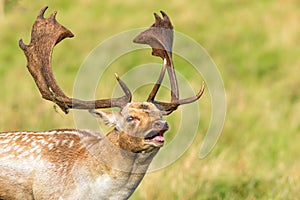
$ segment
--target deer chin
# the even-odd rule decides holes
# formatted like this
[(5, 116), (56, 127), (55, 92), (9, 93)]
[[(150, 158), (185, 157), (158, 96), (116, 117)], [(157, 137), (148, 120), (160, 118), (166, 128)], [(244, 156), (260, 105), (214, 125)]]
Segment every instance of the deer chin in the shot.
[(164, 144), (164, 137), (163, 135), (166, 130), (164, 129), (162, 130), (153, 130), (148, 133), (144, 138), (144, 142), (148, 145), (153, 146), (158, 148), (163, 146)]

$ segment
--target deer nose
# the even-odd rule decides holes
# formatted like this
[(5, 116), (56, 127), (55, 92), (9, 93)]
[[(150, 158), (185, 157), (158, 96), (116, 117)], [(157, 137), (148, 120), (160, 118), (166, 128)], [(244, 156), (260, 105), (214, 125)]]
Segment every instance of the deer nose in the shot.
[(165, 121), (157, 121), (157, 123), (156, 121), (154, 125), (155, 127), (156, 128), (162, 130), (168, 130), (169, 127), (167, 122)]

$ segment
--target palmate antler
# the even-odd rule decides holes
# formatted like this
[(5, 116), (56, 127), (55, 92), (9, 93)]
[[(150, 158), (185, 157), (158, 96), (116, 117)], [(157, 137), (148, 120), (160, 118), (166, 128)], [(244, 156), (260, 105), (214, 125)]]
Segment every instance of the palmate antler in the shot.
[[(196, 96), (184, 99), (179, 99), (179, 92), (177, 80), (173, 63), (172, 57), (173, 35), (173, 26), (169, 18), (165, 12), (161, 11), (162, 18), (154, 12), (155, 23), (149, 28), (140, 34), (133, 40), (135, 43), (146, 44), (150, 45), (152, 48), (152, 55), (161, 57), (164, 61), (164, 65), (161, 71), (160, 75), (149, 96), (147, 100), (149, 102), (153, 102), (157, 107), (165, 112), (165, 114), (169, 114), (175, 110), (176, 110), (179, 105), (191, 103), (198, 100), (202, 95), (204, 91), (205, 86), (203, 81), (200, 91), (196, 95)], [(162, 82), (166, 69), (167, 69), (170, 81), (171, 89), (171, 102), (162, 102), (154, 100)]]
[[(51, 59), (54, 46), (67, 37), (72, 37), (74, 36), (72, 32), (57, 22), (55, 18), (57, 13), (55, 12), (51, 14), (48, 18), (44, 18), (44, 14), (48, 7), (44, 7), (40, 12), (32, 28), (30, 45), (25, 45), (21, 39), (19, 43), (20, 48), (23, 50), (28, 62), (27, 67), (31, 74), (43, 98), (53, 102), (56, 104), (67, 114), (70, 108), (79, 109), (91, 109), (117, 107), (122, 108), (130, 102), (132, 98), (132, 95), (129, 89), (123, 81), (116, 75), (116, 79), (124, 92), (124, 96), (118, 98), (100, 99), (101, 100), (87, 101), (68, 97), (57, 84), (52, 72)], [(164, 65), (157, 81), (148, 97), (147, 101), (155, 104), (166, 115), (172, 113), (179, 105), (191, 103), (199, 99), (204, 91), (204, 82), (196, 96), (184, 99), (179, 99), (179, 92), (178, 85), (172, 58), (173, 32), (173, 27), (169, 18), (165, 13), (161, 11), (163, 18), (160, 18), (155, 12), (155, 23), (149, 28), (136, 37), (133, 41), (137, 43), (147, 44), (151, 46), (153, 55), (161, 57), (164, 61)], [(171, 102), (162, 102), (154, 100), (162, 82), (166, 68), (170, 79), (171, 91)]]
[(44, 7), (40, 12), (33, 26), (31, 36), (31, 40), (29, 45), (25, 45), (21, 39), (19, 42), (19, 46), (24, 52), (28, 62), (27, 67), (33, 77), (38, 88), (44, 99), (51, 101), (58, 105), (67, 114), (70, 108), (83, 109), (105, 108), (114, 107), (124, 107), (127, 103), (131, 101), (132, 96), (130, 91), (124, 82), (116, 75), (117, 80), (125, 94), (124, 96), (117, 98), (104, 99), (92, 101), (86, 101), (69, 97), (65, 95), (61, 88), (58, 85), (52, 73), (51, 61), (52, 53), (54, 46), (67, 37), (74, 37), (73, 33), (63, 26), (58, 23), (55, 18), (57, 13), (55, 12), (51, 14), (48, 18), (44, 18), (44, 14), (48, 7)]

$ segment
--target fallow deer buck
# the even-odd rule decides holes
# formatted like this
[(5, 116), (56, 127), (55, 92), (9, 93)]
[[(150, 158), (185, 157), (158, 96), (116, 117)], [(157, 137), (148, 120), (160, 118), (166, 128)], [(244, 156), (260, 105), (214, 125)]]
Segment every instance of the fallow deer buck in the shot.
[[(93, 115), (114, 129), (105, 136), (93, 131), (70, 129), (54, 130), (46, 132), (12, 132), (0, 133), (0, 199), (68, 199), (72, 200), (79, 199), (127, 199), (134, 191), (144, 176), (151, 161), (158, 151), (164, 144), (164, 134), (168, 129), (168, 124), (161, 116), (171, 114), (180, 105), (194, 102), (200, 98), (204, 90), (204, 82), (196, 96), (180, 100), (178, 87), (172, 59), (173, 27), (168, 16), (162, 11), (162, 17), (155, 14), (155, 23), (149, 28), (132, 40), (136, 43), (149, 44), (152, 48), (152, 55), (161, 57), (164, 61), (161, 73), (146, 102), (131, 102), (131, 92), (122, 80), (116, 75), (117, 81), (126, 95), (118, 98), (104, 99), (92, 101), (85, 101), (68, 97), (60, 88), (54, 78), (51, 67), (51, 60), (53, 47), (66, 37), (73, 37), (72, 33), (66, 28), (58, 23), (55, 18), (56, 11), (47, 18), (43, 18), (47, 7), (40, 11), (32, 29), (30, 45), (25, 45), (21, 39), (19, 45), (24, 52), (28, 62), (27, 66), (43, 98), (54, 102), (66, 113), (71, 109), (86, 109)], [(162, 102), (154, 100), (163, 79), (166, 69), (167, 69), (171, 85), (171, 102)], [(111, 111), (99, 111), (94, 109), (119, 107), (121, 112)]]

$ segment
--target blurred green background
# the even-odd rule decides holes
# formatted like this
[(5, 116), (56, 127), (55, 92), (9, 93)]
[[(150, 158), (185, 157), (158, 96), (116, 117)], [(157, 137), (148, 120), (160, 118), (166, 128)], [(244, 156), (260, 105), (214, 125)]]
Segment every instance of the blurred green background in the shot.
[[(300, 4), (297, 0), (274, 1), (270, 0), (260, 1), (243, 1), (229, 0), (203, 1), (195, 0), (179, 1), (175, 0), (165, 1), (113, 0), (104, 2), (95, 0), (65, 1), (50, 0), (46, 1), (22, 0), (0, 0), (0, 126), (1, 131), (20, 130), (45, 130), (59, 128), (74, 127), (72, 115), (66, 115), (54, 108), (52, 103), (42, 100), (38, 91), (25, 66), (27, 61), (18, 46), (18, 40), (23, 37), (25, 44), (29, 42), (31, 27), (40, 9), (46, 5), (50, 6), (47, 15), (57, 9), (59, 22), (70, 29), (75, 34), (75, 38), (63, 41), (54, 51), (53, 63), (55, 76), (66, 93), (71, 94), (78, 68), (91, 50), (102, 41), (113, 35), (126, 30), (148, 26), (153, 23), (152, 13), (163, 9), (171, 18), (176, 30), (190, 36), (205, 48), (217, 65), (223, 78), (227, 97), (227, 116), (222, 134), (213, 151), (203, 160), (198, 159), (199, 149), (210, 120), (211, 105), (208, 90), (199, 102), (202, 116), (198, 133), (192, 145), (179, 160), (161, 170), (147, 174), (131, 199), (298, 199), (300, 195), (300, 95), (299, 90), (300, 56)], [(140, 63), (159, 60), (150, 56), (150, 50), (122, 61), (119, 74), (124, 73), (138, 62)], [(183, 69), (177, 69), (187, 76), (195, 89), (199, 87), (198, 80)], [(169, 117), (171, 127), (176, 125), (176, 115)], [(102, 91), (101, 96), (109, 95), (109, 89)], [(114, 85), (113, 75), (108, 79)]]

